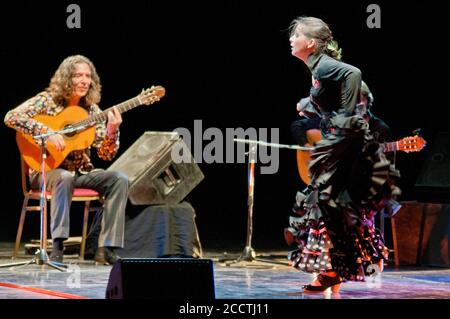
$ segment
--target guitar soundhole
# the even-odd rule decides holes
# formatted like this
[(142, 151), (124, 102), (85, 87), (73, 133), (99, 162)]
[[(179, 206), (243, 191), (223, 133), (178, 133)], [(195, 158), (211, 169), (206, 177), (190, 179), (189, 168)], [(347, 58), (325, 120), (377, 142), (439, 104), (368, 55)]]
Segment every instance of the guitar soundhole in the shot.
[(74, 136), (76, 133), (72, 132), (73, 133), (68, 133), (64, 134), (64, 136), (69, 137), (69, 138)]
[[(76, 132), (72, 132), (68, 133), (65, 133), (64, 136), (68, 138), (70, 138), (76, 135), (78, 133)], [(69, 125), (64, 126), (64, 129), (67, 129), (72, 128), (72, 125), (69, 124)]]

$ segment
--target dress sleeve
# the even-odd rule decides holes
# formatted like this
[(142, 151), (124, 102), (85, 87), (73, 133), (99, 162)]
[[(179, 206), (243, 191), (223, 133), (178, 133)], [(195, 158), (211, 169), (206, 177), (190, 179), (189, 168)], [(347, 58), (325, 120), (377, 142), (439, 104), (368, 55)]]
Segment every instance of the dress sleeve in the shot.
[(359, 101), (361, 82), (362, 77), (359, 69), (351, 65), (333, 59), (329, 59), (322, 63), (317, 71), (318, 77), (323, 81), (329, 81), (339, 83), (341, 104), (338, 113), (343, 113), (347, 116), (354, 115), (356, 105)]
[(300, 111), (304, 113), (305, 117), (309, 119), (312, 119), (320, 117), (320, 113), (319, 112), (315, 107), (311, 101), (309, 96), (308, 97), (302, 98), (299, 103), (300, 105)]
[(347, 67), (344, 73), (342, 91), (342, 106), (345, 111), (346, 115), (353, 115), (355, 111), (356, 105), (358, 104), (360, 97), (361, 79), (362, 81), (361, 71), (358, 69), (347, 64), (343, 64)]

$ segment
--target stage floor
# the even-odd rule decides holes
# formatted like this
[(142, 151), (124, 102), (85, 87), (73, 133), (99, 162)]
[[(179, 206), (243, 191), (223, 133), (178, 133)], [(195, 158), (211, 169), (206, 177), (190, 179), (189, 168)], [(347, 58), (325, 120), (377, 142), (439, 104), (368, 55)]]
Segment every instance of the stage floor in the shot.
[[(202, 257), (213, 259), (214, 269), (215, 295), (217, 299), (450, 299), (450, 268), (395, 268), (388, 265), (382, 273), (368, 278), (366, 282), (347, 282), (341, 286), (341, 291), (337, 294), (328, 292), (322, 293), (301, 293), (301, 286), (310, 282), (313, 276), (296, 270), (289, 266), (285, 257), (287, 252), (282, 250), (270, 251), (258, 251), (258, 260), (251, 262), (226, 263), (220, 261), (224, 258), (231, 259), (240, 255), (239, 249), (216, 251), (204, 249)], [(108, 282), (111, 266), (96, 266), (93, 261), (79, 261), (76, 255), (70, 256), (65, 256), (65, 261), (69, 266), (69, 272), (61, 272), (48, 266), (44, 267), (32, 264), (21, 267), (7, 268), (0, 268), (0, 299), (77, 299), (81, 298), (94, 299), (104, 299), (106, 287)], [(12, 262), (10, 258), (13, 243), (0, 243), (0, 264)], [(28, 261), (33, 256), (21, 254), (18, 261)]]

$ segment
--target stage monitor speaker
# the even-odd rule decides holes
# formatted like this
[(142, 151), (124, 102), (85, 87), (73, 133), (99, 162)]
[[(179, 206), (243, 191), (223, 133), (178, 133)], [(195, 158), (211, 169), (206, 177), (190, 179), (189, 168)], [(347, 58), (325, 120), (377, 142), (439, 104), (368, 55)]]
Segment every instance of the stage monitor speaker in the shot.
[[(176, 132), (153, 132), (147, 131), (128, 148), (107, 170), (123, 171), (129, 178), (129, 199), (134, 205), (169, 204), (176, 204), (180, 202), (200, 183), (204, 176), (183, 141)], [(171, 152), (174, 147), (181, 148), (185, 152), (189, 152), (189, 154), (183, 154), (183, 158), (190, 157), (191, 159), (189, 163), (175, 163), (172, 159)]]
[(414, 188), (417, 199), (423, 202), (450, 203), (450, 132), (439, 132), (432, 146), (431, 152), (428, 156), (416, 182)]
[(125, 258), (117, 261), (113, 266), (111, 270), (106, 291), (106, 299), (147, 299), (170, 300), (213, 300), (215, 296), (213, 261), (209, 259), (171, 258), (145, 258), (141, 259)]

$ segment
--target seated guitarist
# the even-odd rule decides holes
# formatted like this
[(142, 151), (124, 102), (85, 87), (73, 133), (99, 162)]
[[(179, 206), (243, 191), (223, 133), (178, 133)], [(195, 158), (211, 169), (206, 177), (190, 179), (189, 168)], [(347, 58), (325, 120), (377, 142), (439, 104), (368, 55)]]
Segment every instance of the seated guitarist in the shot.
[[(46, 187), (52, 193), (51, 208), (51, 234), (53, 245), (50, 260), (59, 262), (63, 262), (63, 241), (69, 237), (69, 229), (70, 225), (69, 214), (73, 188), (89, 188), (97, 191), (104, 196), (104, 206), (102, 226), (98, 244), (99, 248), (95, 255), (95, 262), (102, 264), (112, 264), (119, 258), (113, 249), (123, 247), (124, 239), (125, 209), (127, 201), (128, 189), (128, 177), (121, 173), (95, 169), (90, 159), (90, 147), (82, 150), (72, 151), (57, 168), (53, 169), (46, 173)], [(56, 116), (67, 107), (76, 105), (82, 107), (91, 115), (101, 112), (99, 105), (101, 88), (100, 79), (92, 62), (86, 57), (79, 55), (67, 57), (60, 65), (51, 79), (49, 86), (45, 91), (38, 94), (7, 113), (4, 120), (6, 125), (20, 132), (33, 136), (52, 131), (47, 125), (33, 118), (37, 115), (43, 115)], [(113, 159), (119, 149), (119, 127), (122, 121), (121, 113), (115, 110), (107, 113), (107, 121), (97, 122), (95, 130), (95, 138), (92, 146), (97, 149), (98, 156), (104, 160), (109, 161)], [(63, 151), (66, 145), (63, 135), (51, 135), (47, 141), (48, 145), (53, 145), (59, 152)], [(41, 180), (41, 175), (38, 171), (30, 170), (30, 184), (32, 188), (39, 188)]]

